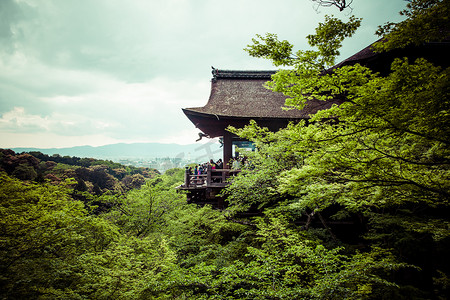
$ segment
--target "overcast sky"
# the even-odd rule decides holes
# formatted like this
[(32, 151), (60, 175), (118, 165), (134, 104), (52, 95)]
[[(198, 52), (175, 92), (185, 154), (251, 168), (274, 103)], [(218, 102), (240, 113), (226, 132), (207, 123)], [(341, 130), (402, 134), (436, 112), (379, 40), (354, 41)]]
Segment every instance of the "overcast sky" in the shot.
[[(243, 50), (256, 34), (275, 33), (294, 44), (297, 50), (307, 48), (305, 36), (314, 33), (314, 29), (327, 13), (347, 19), (349, 13), (323, 7), (317, 13), (311, 0), (67, 0), (0, 0), (0, 148), (21, 147), (67, 147), (79, 145), (96, 146), (121, 142), (195, 143), (198, 131), (182, 113), (181, 108), (206, 105), (210, 92), (211, 66), (220, 69), (260, 70), (275, 69), (268, 61), (249, 57)], [(405, 0), (354, 0), (352, 14), (363, 18), (362, 26), (354, 37), (345, 43), (341, 59), (348, 57), (376, 40), (375, 31), (380, 23), (402, 20), (398, 13), (405, 5)]]

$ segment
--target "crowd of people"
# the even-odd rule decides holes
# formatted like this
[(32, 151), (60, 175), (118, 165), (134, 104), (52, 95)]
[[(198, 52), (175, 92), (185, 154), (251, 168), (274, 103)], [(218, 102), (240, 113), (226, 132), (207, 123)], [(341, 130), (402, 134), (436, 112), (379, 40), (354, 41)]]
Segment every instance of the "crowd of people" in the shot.
[[(215, 163), (213, 159), (209, 159), (211, 161), (200, 164), (198, 164), (193, 167), (189, 167), (189, 174), (192, 175), (202, 175), (207, 174), (208, 167), (210, 166), (212, 170), (220, 169), (224, 169), (224, 164), (222, 160), (223, 159), (218, 159)], [(238, 170), (240, 169), (242, 165), (246, 165), (247, 162), (245, 157), (241, 156), (237, 156), (239, 157), (235, 157), (230, 161), (229, 166), (232, 170)]]
[[(202, 184), (206, 181), (206, 176), (203, 176), (208, 174), (208, 169), (211, 169), (212, 182), (221, 182), (221, 173), (224, 168), (224, 164), (221, 158), (216, 161), (210, 158), (210, 161), (201, 164), (197, 164), (194, 166), (186, 167), (187, 171), (190, 176), (192, 182), (196, 184)], [(249, 164), (245, 157), (239, 156), (231, 159), (228, 165), (225, 169), (231, 169), (236, 175), (235, 171), (239, 172), (242, 166)]]
[(200, 175), (207, 174), (207, 170), (210, 165), (211, 167), (211, 169), (214, 170), (219, 169), (223, 169), (223, 163), (222, 159), (220, 159), (215, 162), (214, 163), (213, 159), (209, 159), (211, 160), (202, 164), (195, 165), (195, 168), (189, 167), (189, 173), (192, 175)]

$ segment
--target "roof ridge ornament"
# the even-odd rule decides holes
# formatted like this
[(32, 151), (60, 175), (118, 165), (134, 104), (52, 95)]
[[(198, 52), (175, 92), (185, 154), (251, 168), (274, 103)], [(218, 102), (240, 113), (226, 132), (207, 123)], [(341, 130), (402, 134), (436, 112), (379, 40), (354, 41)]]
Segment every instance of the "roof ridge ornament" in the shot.
[(219, 70), (215, 68), (212, 66), (211, 65), (213, 78), (212, 81), (214, 82), (216, 81), (218, 76)]
[(278, 71), (272, 70), (221, 70), (217, 69), (212, 66), (211, 65), (213, 78), (212, 80), (215, 81), (220, 78), (225, 79), (265, 79), (270, 80), (272, 75), (276, 73)]

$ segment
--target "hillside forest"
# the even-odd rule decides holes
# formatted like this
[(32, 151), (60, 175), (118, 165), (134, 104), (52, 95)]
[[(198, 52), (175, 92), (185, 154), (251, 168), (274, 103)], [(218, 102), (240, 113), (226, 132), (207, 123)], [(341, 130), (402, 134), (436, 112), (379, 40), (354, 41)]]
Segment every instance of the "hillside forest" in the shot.
[[(312, 49), (294, 51), (294, 45), (278, 39), (276, 34), (257, 35), (245, 50), (252, 56), (270, 60), (280, 69), (266, 85), (270, 89), (287, 95), (286, 108), (302, 109), (308, 99), (341, 99), (342, 104), (320, 112), (307, 121), (294, 124), (272, 133), (252, 122), (244, 128), (228, 128), (232, 132), (255, 143), (257, 151), (248, 154), (248, 162), (222, 193), (229, 205), (223, 210), (187, 203), (185, 194), (175, 188), (183, 183), (184, 169), (171, 169), (160, 175), (156, 170), (124, 166), (108, 161), (34, 153), (16, 153), (7, 149), (0, 150), (0, 298), (5, 299), (440, 299), (448, 299), (450, 286), (449, 159), (450, 144), (449, 67), (421, 58), (394, 57), (387, 72), (378, 73), (363, 65), (353, 64), (334, 68), (342, 42), (353, 35), (363, 20), (349, 15), (345, 21), (328, 15), (307, 39)], [(403, 13), (404, 22), (381, 25), (377, 31), (382, 39), (374, 45), (375, 51), (382, 53), (448, 41), (450, 6), (449, 0), (410, 0)], [(319, 3), (347, 3), (343, 1), (315, 1)]]

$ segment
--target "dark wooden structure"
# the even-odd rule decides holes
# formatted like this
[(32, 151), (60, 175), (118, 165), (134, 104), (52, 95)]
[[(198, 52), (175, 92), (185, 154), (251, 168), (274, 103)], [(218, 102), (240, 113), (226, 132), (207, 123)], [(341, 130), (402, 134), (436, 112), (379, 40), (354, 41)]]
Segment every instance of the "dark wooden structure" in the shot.
[(183, 112), (202, 133), (202, 134), (211, 138), (219, 137), (223, 138), (223, 154), (224, 168), (228, 168), (228, 164), (232, 156), (232, 145), (240, 140), (225, 129), (230, 125), (240, 129), (249, 124), (250, 120), (255, 120), (259, 126), (266, 127), (273, 132), (288, 125), (290, 121), (297, 122), (303, 119), (308, 119), (310, 115), (322, 109), (330, 108), (336, 101), (324, 101), (310, 100), (303, 110), (283, 110), (286, 98), (283, 94), (273, 92), (264, 87), (265, 82), (270, 80), (275, 71), (238, 71), (213, 69), (212, 74), (211, 93), (208, 103), (202, 107), (184, 108)]
[[(232, 156), (233, 144), (238, 144), (243, 141), (225, 129), (230, 125), (240, 129), (249, 124), (250, 120), (256, 121), (259, 126), (266, 127), (271, 131), (275, 131), (288, 125), (289, 122), (297, 122), (303, 119), (308, 119), (320, 110), (329, 108), (334, 104), (341, 105), (341, 100), (333, 99), (325, 101), (309, 100), (303, 110), (283, 110), (286, 98), (283, 94), (272, 92), (264, 87), (265, 82), (270, 80), (275, 71), (253, 71), (221, 70), (213, 68), (212, 75), (210, 96), (206, 106), (186, 108), (182, 111), (201, 132), (199, 136), (205, 136), (210, 138), (221, 137), (223, 142), (223, 155), (224, 169), (211, 171), (206, 175), (186, 175), (185, 182), (180, 188), (188, 191), (188, 201), (199, 203), (211, 203), (223, 208), (223, 199), (215, 197), (227, 184), (227, 180), (235, 173), (229, 169), (229, 163)], [(326, 71), (327, 74), (339, 67), (358, 63), (384, 75), (389, 74), (391, 64), (396, 57), (407, 57), (411, 62), (419, 57), (423, 57), (435, 64), (444, 67), (449, 67), (450, 42), (448, 38), (440, 42), (407, 47), (384, 53), (376, 53), (371, 45), (367, 47)]]
[[(419, 58), (423, 58), (437, 66), (446, 67), (450, 66), (450, 56), (447, 54), (450, 53), (450, 36), (441, 41), (435, 42), (424, 43), (420, 45), (411, 45), (386, 52), (375, 52), (372, 44), (339, 63), (326, 72), (331, 72), (337, 68), (348, 65), (353, 65), (357, 63), (371, 69), (372, 71), (377, 72), (384, 76), (388, 75), (391, 71), (391, 65), (395, 58), (408, 58), (410, 64)], [(382, 42), (382, 39), (376, 42)]]
[(207, 167), (206, 174), (196, 175), (191, 173), (188, 167), (185, 172), (184, 184), (178, 188), (188, 191), (188, 203), (196, 203), (200, 205), (209, 204), (216, 208), (223, 209), (226, 205), (223, 198), (218, 195), (224, 187), (228, 185), (233, 176), (240, 172), (240, 170), (222, 169), (214, 169), (210, 166)]
[(243, 140), (227, 131), (226, 128), (231, 125), (237, 128), (241, 128), (249, 124), (250, 120), (256, 121), (259, 126), (266, 127), (273, 132), (287, 126), (289, 122), (297, 122), (303, 119), (307, 119), (321, 109), (329, 109), (334, 103), (339, 104), (337, 100), (326, 101), (310, 100), (303, 110), (283, 110), (286, 98), (283, 94), (273, 92), (264, 87), (265, 83), (270, 80), (275, 71), (241, 71), (212, 69), (213, 77), (211, 81), (211, 93), (207, 104), (202, 107), (184, 108), (183, 112), (200, 131), (200, 135), (211, 138), (220, 137), (223, 142), (223, 169), (217, 170), (208, 169), (207, 174), (203, 175), (192, 175), (186, 169), (185, 183), (178, 188), (188, 191), (188, 202), (196, 203), (201, 205), (210, 204), (218, 208), (223, 208), (225, 204), (222, 198), (217, 196), (224, 187), (228, 184), (228, 180), (238, 172), (230, 169), (230, 161), (233, 156), (232, 150), (234, 145), (242, 145)]

